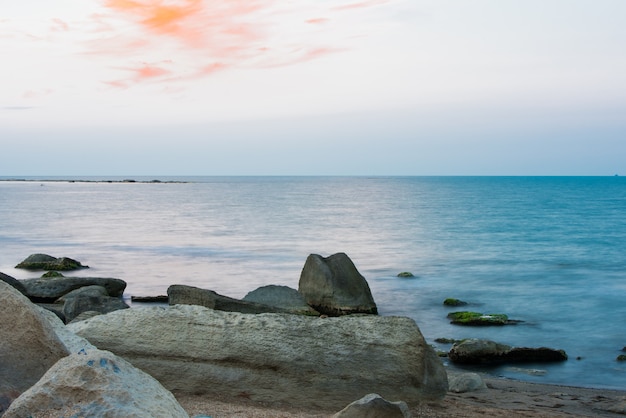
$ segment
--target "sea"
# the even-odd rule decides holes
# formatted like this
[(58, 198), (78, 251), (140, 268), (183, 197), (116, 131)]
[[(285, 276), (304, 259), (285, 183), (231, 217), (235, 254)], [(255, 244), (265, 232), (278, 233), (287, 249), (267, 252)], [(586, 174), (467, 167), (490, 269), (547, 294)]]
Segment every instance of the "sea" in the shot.
[[(68, 178), (0, 177), (0, 271), (22, 280), (41, 275), (13, 267), (33, 252), (73, 258), (91, 267), (67, 275), (123, 278), (128, 284), (124, 297), (135, 310), (146, 305), (131, 302), (130, 297), (165, 295), (170, 284), (183, 284), (212, 290), (239, 299), (258, 287), (271, 284), (297, 287), (301, 271), (308, 254), (328, 255), (344, 251), (368, 282), (380, 314), (413, 317), (428, 342), (441, 352), (451, 348), (437, 339), (483, 338), (514, 346), (565, 349), (570, 359), (557, 364), (528, 364), (464, 369), (485, 372), (501, 377), (527, 381), (585, 387), (626, 389), (626, 362), (616, 361), (626, 344), (626, 178), (618, 176), (592, 177), (103, 177)], [(446, 314), (458, 310), (506, 314), (520, 324), (496, 327), (468, 327), (450, 324)], [(457, 298), (470, 304), (459, 309), (443, 306), (445, 298)], [(413, 278), (397, 277), (400, 272), (412, 272)], [(442, 359), (448, 367), (457, 367)]]

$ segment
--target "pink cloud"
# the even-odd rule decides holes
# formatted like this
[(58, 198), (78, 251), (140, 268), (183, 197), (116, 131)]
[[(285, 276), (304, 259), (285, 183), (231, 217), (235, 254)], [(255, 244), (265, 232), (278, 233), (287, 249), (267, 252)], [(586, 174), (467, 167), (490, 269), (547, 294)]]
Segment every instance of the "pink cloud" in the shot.
[(51, 30), (54, 32), (65, 32), (69, 30), (69, 24), (62, 20), (57, 18), (55, 18), (51, 20), (53, 24)]
[(365, 1), (357, 2), (339, 6), (333, 7), (333, 10), (344, 10), (357, 9), (366, 8), (382, 4), (388, 3), (390, 0), (367, 0)]
[[(94, 36), (89, 44), (90, 54), (121, 59), (125, 57), (135, 60), (140, 56), (147, 61), (157, 62), (165, 57), (169, 58), (176, 57), (176, 64), (167, 66), (167, 70), (159, 66), (128, 66), (115, 68), (127, 72), (127, 77), (105, 84), (118, 88), (127, 88), (135, 84), (145, 82), (161, 82), (168, 83), (210, 76), (218, 72), (231, 68), (263, 68), (299, 64), (346, 50), (345, 46), (332, 45), (327, 42), (320, 44), (314, 28), (323, 25), (331, 25), (334, 21), (328, 17), (302, 19), (302, 13), (320, 11), (320, 5), (286, 3), (275, 0), (99, 0), (104, 7), (103, 12), (92, 15), (93, 30)], [(391, 0), (365, 0), (358, 2), (345, 3), (326, 9), (327, 14), (369, 7), (386, 3)], [(296, 20), (301, 25), (287, 25), (292, 33), (279, 33), (282, 23)]]

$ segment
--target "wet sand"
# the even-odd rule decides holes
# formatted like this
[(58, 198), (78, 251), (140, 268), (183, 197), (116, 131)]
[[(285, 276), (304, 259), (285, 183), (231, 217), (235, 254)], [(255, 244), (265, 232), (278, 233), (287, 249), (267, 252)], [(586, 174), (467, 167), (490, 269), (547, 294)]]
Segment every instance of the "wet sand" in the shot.
[[(411, 409), (413, 417), (452, 418), (490, 417), (496, 418), (533, 417), (626, 417), (626, 390), (622, 391), (539, 384), (491, 377), (482, 375), (488, 389), (475, 392), (463, 393), (448, 393), (444, 399), (439, 402), (416, 406)], [(206, 415), (216, 418), (248, 417), (253, 418), (328, 418), (338, 411), (309, 411), (285, 405), (271, 405), (254, 402), (246, 397), (216, 399), (195, 395), (175, 394), (179, 402), (192, 418), (197, 415)]]

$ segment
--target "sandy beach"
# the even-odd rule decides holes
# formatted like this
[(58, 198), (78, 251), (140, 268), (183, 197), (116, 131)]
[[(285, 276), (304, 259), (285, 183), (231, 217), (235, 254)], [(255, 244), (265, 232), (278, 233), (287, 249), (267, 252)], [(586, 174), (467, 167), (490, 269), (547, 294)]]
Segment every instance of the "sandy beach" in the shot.
[[(448, 393), (441, 402), (417, 406), (410, 409), (414, 417), (451, 418), (486, 417), (500, 418), (525, 417), (618, 417), (626, 415), (626, 391), (572, 387), (531, 383), (514, 380), (483, 376), (488, 389), (469, 393)], [(207, 415), (213, 418), (285, 418), (289, 417), (300, 418), (328, 418), (338, 411), (308, 411), (284, 405), (269, 405), (255, 402), (244, 396), (229, 399), (225, 398), (220, 399), (174, 393), (178, 400), (191, 417), (198, 415)]]

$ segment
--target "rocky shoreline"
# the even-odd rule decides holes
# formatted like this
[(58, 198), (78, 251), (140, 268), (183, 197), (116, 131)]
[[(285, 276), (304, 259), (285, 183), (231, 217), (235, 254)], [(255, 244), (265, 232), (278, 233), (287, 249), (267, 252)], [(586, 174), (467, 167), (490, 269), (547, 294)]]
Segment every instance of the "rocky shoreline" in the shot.
[[(166, 296), (146, 300), (170, 304), (129, 310), (122, 297), (126, 284), (117, 278), (65, 277), (56, 270), (89, 268), (72, 259), (35, 254), (20, 263), (18, 268), (51, 270), (40, 278), (17, 280), (0, 273), (0, 320), (12, 326), (2, 330), (0, 350), (3, 354), (0, 376), (0, 416), (69, 416), (82, 413), (92, 416), (113, 416), (102, 411), (120, 410), (136, 416), (300, 416), (304, 417), (390, 416), (466, 417), (479, 416), (613, 416), (626, 414), (626, 392), (577, 388), (526, 383), (445, 369), (432, 346), (428, 345), (412, 318), (379, 316), (367, 282), (345, 253), (325, 257), (311, 254), (304, 264), (298, 290), (282, 286), (266, 286), (255, 290), (239, 301), (209, 290), (172, 284)], [(567, 356), (561, 349), (512, 347), (485, 340), (454, 341), (448, 357), (459, 365), (510, 362), (567, 361)], [(382, 416), (382, 410), (394, 411)]]

